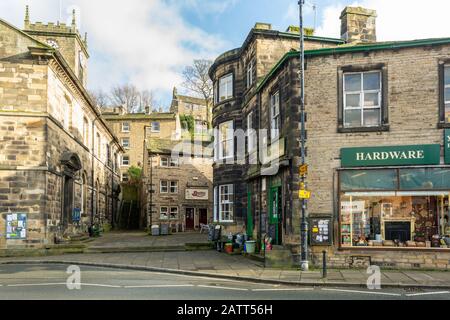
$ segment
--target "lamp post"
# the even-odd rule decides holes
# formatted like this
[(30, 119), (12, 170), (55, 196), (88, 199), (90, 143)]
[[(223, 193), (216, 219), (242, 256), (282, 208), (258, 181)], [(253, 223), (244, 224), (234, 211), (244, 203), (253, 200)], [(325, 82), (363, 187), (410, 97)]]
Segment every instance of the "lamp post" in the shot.
[[(306, 163), (305, 158), (306, 131), (305, 128), (305, 103), (304, 99), (305, 79), (304, 73), (305, 69), (304, 44), (303, 12), (303, 7), (305, 3), (305, 0), (298, 0), (299, 7), (300, 33), (300, 91), (300, 100), (301, 134), (301, 165), (304, 167)], [(307, 211), (307, 199), (303, 197), (301, 199), (301, 255), (300, 266), (302, 271), (306, 271), (309, 269), (308, 254), (308, 225), (306, 217)], [(306, 172), (301, 175), (301, 189), (306, 190)]]

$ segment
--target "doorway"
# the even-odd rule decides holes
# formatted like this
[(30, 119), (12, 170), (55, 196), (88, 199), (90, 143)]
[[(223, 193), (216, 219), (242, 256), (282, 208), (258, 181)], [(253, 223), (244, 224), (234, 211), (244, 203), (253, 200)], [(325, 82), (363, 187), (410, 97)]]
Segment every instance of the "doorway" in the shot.
[(63, 225), (66, 227), (70, 224), (72, 223), (73, 199), (73, 195), (74, 191), (73, 189), (74, 185), (74, 180), (72, 177), (68, 176), (64, 176), (64, 180), (63, 203)]
[(202, 224), (208, 224), (207, 214), (207, 210), (208, 209), (203, 208), (199, 209), (199, 223)]
[(282, 190), (280, 186), (270, 188), (269, 197), (270, 204), (269, 207), (269, 222), (270, 226), (269, 227), (271, 231), (271, 236), (273, 239), (275, 245), (281, 245), (283, 240), (282, 237), (283, 232), (282, 221)]
[(194, 208), (186, 208), (185, 217), (185, 229), (188, 230), (193, 230), (194, 228)]

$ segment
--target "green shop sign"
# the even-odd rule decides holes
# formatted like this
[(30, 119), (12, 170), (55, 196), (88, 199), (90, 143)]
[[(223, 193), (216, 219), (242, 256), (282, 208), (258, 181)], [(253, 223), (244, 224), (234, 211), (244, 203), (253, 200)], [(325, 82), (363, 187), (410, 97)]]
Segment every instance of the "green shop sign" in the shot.
[(446, 129), (444, 133), (444, 142), (445, 160), (445, 164), (450, 164), (450, 129)]
[(341, 165), (344, 167), (355, 167), (378, 166), (417, 165), (440, 165), (440, 144), (431, 144), (429, 145), (394, 146), (375, 147), (345, 148), (341, 149)]

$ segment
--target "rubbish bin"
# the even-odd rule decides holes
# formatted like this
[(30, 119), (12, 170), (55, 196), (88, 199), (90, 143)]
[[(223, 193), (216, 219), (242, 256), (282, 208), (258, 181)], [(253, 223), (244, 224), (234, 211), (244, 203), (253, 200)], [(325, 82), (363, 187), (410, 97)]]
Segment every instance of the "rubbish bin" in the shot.
[(153, 236), (159, 236), (159, 226), (157, 225), (152, 225), (151, 230), (152, 237)]
[(255, 253), (255, 246), (256, 242), (254, 241), (246, 241), (245, 243), (246, 253), (252, 254)]
[(167, 224), (163, 224), (162, 223), (161, 228), (160, 234), (163, 235), (168, 235), (169, 233), (169, 225)]

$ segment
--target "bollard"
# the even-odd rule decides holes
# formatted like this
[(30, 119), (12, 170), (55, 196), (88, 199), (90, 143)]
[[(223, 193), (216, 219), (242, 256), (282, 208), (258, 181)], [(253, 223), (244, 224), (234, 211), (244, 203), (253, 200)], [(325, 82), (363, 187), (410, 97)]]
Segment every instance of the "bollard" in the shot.
[(326, 278), (327, 276), (327, 269), (326, 256), (327, 252), (325, 251), (321, 252), (323, 253), (323, 263), (322, 278)]

